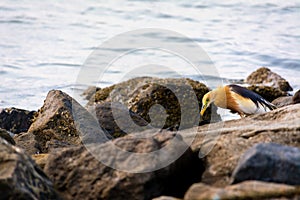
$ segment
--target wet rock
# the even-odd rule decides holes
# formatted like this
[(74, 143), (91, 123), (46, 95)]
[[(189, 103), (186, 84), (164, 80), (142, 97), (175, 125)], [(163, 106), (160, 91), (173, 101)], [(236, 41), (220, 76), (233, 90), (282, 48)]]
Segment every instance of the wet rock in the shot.
[(269, 183), (265, 182), (255, 181), (246, 181), (239, 184), (227, 186), (224, 188), (220, 188), (214, 187), (201, 183), (193, 184), (189, 189), (185, 195), (184, 199), (188, 200), (193, 199), (193, 200), (212, 199), (220, 199), (218, 200), (233, 199), (239, 200), (248, 199), (281, 199), (285, 198), (292, 199), (298, 199), (300, 196), (300, 188), (298, 187), (282, 184)]
[(22, 132), (26, 132), (31, 124), (35, 114), (35, 111), (29, 111), (21, 109), (13, 108), (7, 108), (5, 109), (0, 109), (0, 128), (2, 128), (7, 130), (13, 133), (17, 134)]
[(300, 103), (300, 90), (298, 90), (294, 95), (292, 99), (294, 105), (295, 104)]
[(277, 98), (285, 96), (285, 97), (288, 96), (288, 93), (276, 88), (268, 86), (258, 85), (252, 85), (246, 88), (250, 89), (249, 90), (253, 91), (258, 94), (262, 96), (264, 98), (270, 102), (271, 102)]
[[(135, 137), (131, 135), (116, 139), (112, 142), (103, 143), (98, 146), (89, 146), (95, 150), (97, 154), (92, 154), (82, 146), (62, 149), (59, 151), (53, 152), (48, 156), (44, 170), (53, 182), (65, 199), (151, 199), (163, 195), (182, 196), (192, 182), (198, 181), (203, 170), (201, 161), (188, 148), (180, 158), (168, 166), (156, 171), (150, 170), (157, 165), (157, 159), (153, 157), (152, 160), (148, 157), (137, 159), (131, 154), (129, 155), (124, 151), (129, 152), (143, 154), (155, 152), (163, 147), (167, 147), (176, 135), (168, 131), (164, 131), (154, 136), (146, 138)], [(145, 170), (150, 172), (140, 173), (132, 173), (114, 169), (114, 167), (121, 168), (126, 168), (134, 171)], [(176, 153), (183, 143), (180, 142), (171, 148)], [(113, 150), (115, 145), (125, 152), (115, 154)], [(101, 161), (97, 158), (92, 155), (97, 155), (101, 156)], [(101, 162), (109, 163), (110, 168)]]
[(233, 173), (233, 183), (241, 182), (247, 180), (259, 180), (269, 182), (274, 182), (287, 184), (292, 185), (300, 185), (300, 148), (285, 146), (273, 143), (261, 143), (255, 145), (244, 153), (240, 159), (236, 168)]
[(0, 138), (4, 139), (8, 142), (13, 145), (15, 145), (15, 141), (14, 140), (9, 133), (5, 130), (0, 128)]
[(90, 100), (88, 105), (92, 105), (95, 103), (111, 102), (120, 103), (144, 119), (154, 127), (159, 128), (163, 128), (171, 130), (181, 128), (179, 129), (189, 128), (200, 123), (201, 124), (211, 121), (215, 122), (220, 120), (220, 116), (216, 114), (216, 108), (214, 107), (206, 113), (202, 121), (199, 121), (199, 110), (202, 105), (202, 96), (210, 90), (203, 84), (193, 80), (184, 78), (180, 79), (162, 79), (147, 77), (143, 77), (141, 78), (136, 78), (98, 90)]
[(294, 104), (293, 103), (293, 98), (292, 96), (288, 96), (286, 97), (279, 97), (272, 101), (271, 103), (273, 104), (278, 108), (290, 105)]
[(279, 75), (273, 72), (269, 69), (265, 67), (261, 67), (249, 75), (246, 80), (246, 83), (256, 85), (261, 85), (273, 87), (278, 89), (282, 91), (291, 91), (293, 90), (289, 83), (283, 78)]
[(92, 96), (98, 91), (102, 89), (100, 88), (95, 86), (91, 86), (89, 87), (85, 90), (84, 91), (82, 94), (82, 96), (84, 96), (86, 100), (90, 100), (92, 98), (96, 98)]
[(35, 135), (29, 132), (25, 132), (27, 133), (21, 133), (17, 135), (14, 136), (14, 139), (16, 143), (16, 147), (17, 146), (21, 148), (24, 149), (27, 154), (30, 155), (36, 154), (41, 152), (41, 147), (35, 138)]
[(11, 145), (7, 143), (7, 142), (0, 138), (0, 185), (1, 199), (61, 199), (55, 191), (51, 182), (41, 169), (37, 166), (33, 160), (28, 156), (19, 148)]
[[(300, 148), (300, 124), (298, 119), (300, 118), (300, 104), (296, 104), (277, 109), (263, 114), (255, 115), (236, 120), (232, 120), (224, 122), (219, 122), (214, 124), (206, 125), (199, 127), (196, 137), (191, 147), (194, 152), (200, 152), (200, 156), (204, 159), (206, 168), (202, 176), (202, 182), (208, 184), (216, 186), (224, 186), (230, 184), (231, 180), (231, 176), (237, 164), (239, 159), (245, 151), (257, 143), (266, 142), (271, 142)], [(186, 133), (181, 133), (187, 137), (188, 135), (195, 136), (187, 130)]]

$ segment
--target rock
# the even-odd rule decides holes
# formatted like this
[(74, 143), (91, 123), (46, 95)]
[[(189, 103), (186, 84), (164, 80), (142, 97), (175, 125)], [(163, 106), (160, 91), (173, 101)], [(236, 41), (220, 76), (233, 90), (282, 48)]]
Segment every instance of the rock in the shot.
[[(216, 186), (224, 186), (230, 184), (231, 180), (231, 176), (237, 164), (239, 159), (245, 151), (257, 143), (266, 142), (271, 142), (300, 148), (300, 124), (298, 119), (300, 118), (300, 104), (296, 104), (277, 109), (263, 114), (255, 115), (236, 120), (232, 120), (224, 122), (219, 122), (214, 124), (206, 125), (199, 127), (196, 137), (191, 147), (194, 152), (200, 152), (201, 157), (204, 159), (206, 168), (202, 176), (202, 182), (208, 184)], [(190, 136), (194, 137), (195, 135), (188, 130), (181, 135)]]
[(260, 143), (255, 145), (245, 152), (240, 159), (232, 175), (233, 179), (233, 183), (241, 182), (247, 180), (259, 180), (263, 181), (270, 182), (282, 183), (290, 185), (300, 185), (300, 148), (286, 146), (280, 145), (273, 143)]
[(95, 105), (93, 108), (101, 128), (105, 129), (109, 134), (110, 135), (116, 138), (117, 137), (123, 136), (131, 133), (141, 131), (146, 129), (148, 124), (143, 118), (131, 111), (126, 108), (123, 108), (121, 104), (106, 102), (104, 103)]
[(272, 101), (271, 103), (273, 104), (278, 108), (290, 105), (294, 104), (293, 103), (293, 97), (291, 96), (287, 96), (285, 97), (279, 97)]
[(273, 87), (278, 89), (282, 91), (291, 91), (293, 90), (289, 83), (279, 75), (273, 72), (269, 69), (265, 67), (261, 67), (249, 75), (246, 80), (246, 83), (256, 85), (261, 85)]
[(51, 90), (48, 94), (41, 109), (38, 112), (37, 116), (28, 131), (36, 136), (33, 138), (37, 141), (40, 151), (40, 153), (44, 153), (48, 152), (50, 147), (56, 148), (59, 147), (64, 147), (70, 145), (77, 145), (81, 144), (81, 141), (84, 136), (81, 132), (81, 130), (85, 130), (93, 133), (97, 132), (99, 127), (94, 124), (89, 124), (94, 122), (93, 116), (84, 108), (79, 104), (72, 98), (65, 93), (61, 91), (57, 90)]
[(94, 97), (92, 96), (95, 95), (96, 92), (102, 89), (100, 88), (95, 86), (91, 86), (89, 87), (85, 90), (84, 91), (82, 94), (82, 96), (84, 96), (86, 100), (89, 100)]
[(300, 90), (298, 90), (294, 95), (292, 99), (293, 100), (293, 104), (295, 104), (300, 103)]
[[(135, 138), (134, 135), (130, 135), (118, 138), (112, 142), (103, 143), (98, 146), (91, 146), (98, 151), (101, 151), (95, 155), (100, 155), (102, 162), (92, 154), (83, 146), (67, 148), (53, 152), (48, 156), (44, 170), (53, 182), (65, 199), (151, 199), (163, 195), (169, 195), (177, 197), (183, 197), (184, 193), (192, 182), (198, 181), (203, 170), (201, 161), (188, 148), (181, 157), (170, 165), (156, 171), (150, 171), (143, 173), (132, 173), (114, 169), (108, 166), (125, 167), (130, 167), (131, 170), (135, 171), (151, 169), (157, 165), (155, 158), (151, 159), (147, 158), (137, 159), (131, 154), (127, 157), (125, 153), (113, 154), (113, 145), (127, 152), (146, 154), (160, 149), (163, 147), (167, 147), (175, 136), (173, 132), (163, 131), (153, 137), (145, 138)], [(173, 150), (176, 154), (177, 149), (181, 147), (182, 143), (176, 143)], [(110, 164), (109, 166), (103, 165), (103, 161)]]
[(260, 95), (264, 98), (270, 102), (271, 102), (277, 98), (281, 97), (285, 97), (288, 96), (287, 92), (285, 92), (273, 87), (260, 85), (259, 86), (255, 85), (251, 85), (246, 88)]
[(136, 78), (98, 90), (89, 101), (88, 105), (92, 105), (96, 103), (100, 104), (106, 102), (120, 103), (144, 119), (154, 127), (159, 128), (163, 128), (172, 130), (189, 128), (200, 123), (201, 124), (206, 123), (211, 121), (215, 122), (221, 120), (220, 116), (216, 114), (216, 108), (212, 106), (212, 111), (209, 110), (204, 117), (203, 121), (199, 121), (199, 110), (202, 105), (202, 96), (210, 90), (203, 84), (193, 80), (184, 78), (178, 79), (163, 79), (147, 77), (143, 77), (141, 78)]
[(197, 183), (192, 185), (187, 192), (184, 197), (184, 199), (189, 200), (194, 199), (192, 200), (213, 199), (223, 200), (232, 199), (240, 200), (249, 199), (281, 199), (285, 197), (289, 199), (298, 199), (300, 196), (300, 187), (293, 186), (282, 184), (269, 183), (265, 182), (255, 181), (246, 181), (239, 184), (227, 186), (224, 188), (211, 187), (211, 186), (201, 183)]
[(30, 156), (32, 157), (32, 158), (41, 169), (43, 169), (47, 161), (49, 154), (35, 154)]
[(1, 129), (0, 127), (0, 138), (4, 139), (8, 142), (13, 145), (15, 145), (15, 141), (14, 140), (10, 135), (5, 129)]
[(31, 124), (35, 114), (35, 111), (30, 111), (14, 108), (8, 108), (4, 109), (0, 109), (0, 128), (6, 129), (7, 130), (13, 133), (17, 134), (21, 132), (26, 132)]
[(16, 147), (17, 146), (23, 149), (24, 149), (27, 154), (30, 155), (36, 154), (41, 152), (41, 148), (40, 144), (36, 141), (35, 136), (35, 135), (29, 132), (25, 132), (27, 133), (21, 133), (17, 135), (14, 136), (14, 139), (16, 143)]
[(23, 152), (20, 148), (13, 146), (9, 144), (4, 140), (0, 138), (0, 185), (1, 199), (60, 199), (53, 186), (51, 182), (41, 169), (37, 166), (33, 160)]
[(51, 139), (55, 139), (67, 142), (73, 144), (80, 144), (79, 132), (77, 132), (72, 114), (72, 98), (66, 94), (60, 91), (56, 90), (51, 90), (48, 94), (41, 109), (38, 112), (37, 116), (28, 131), (34, 134), (36, 139), (40, 145), (42, 152), (47, 152), (47, 149), (45, 148), (46, 142)]

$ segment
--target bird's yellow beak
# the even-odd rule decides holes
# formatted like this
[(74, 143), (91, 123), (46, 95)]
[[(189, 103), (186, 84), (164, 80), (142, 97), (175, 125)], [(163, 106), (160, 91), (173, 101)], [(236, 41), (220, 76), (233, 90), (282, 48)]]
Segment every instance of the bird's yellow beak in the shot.
[(207, 104), (204, 104), (201, 109), (200, 114), (201, 118), (203, 116), (207, 108)]

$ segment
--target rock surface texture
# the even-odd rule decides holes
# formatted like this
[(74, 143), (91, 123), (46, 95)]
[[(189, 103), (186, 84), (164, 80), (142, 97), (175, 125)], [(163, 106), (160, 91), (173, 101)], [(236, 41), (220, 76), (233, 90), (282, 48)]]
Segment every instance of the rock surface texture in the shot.
[[(201, 163), (196, 154), (194, 154), (188, 148), (183, 155), (172, 164), (157, 171), (151, 171), (144, 173), (132, 173), (116, 170), (105, 165), (93, 156), (84, 146), (80, 147), (66, 148), (49, 155), (45, 164), (44, 171), (54, 183), (56, 187), (65, 199), (152, 199), (163, 194), (182, 197), (188, 186), (192, 183), (200, 180), (201, 174), (203, 169)], [(128, 136), (122, 137), (114, 140), (112, 145), (110, 142), (102, 144), (97, 147), (100, 152), (101, 158), (112, 165), (119, 168), (129, 166), (131, 170), (141, 170), (151, 168), (157, 164), (155, 159), (143, 158), (136, 160), (133, 155), (126, 156), (125, 154), (113, 154), (113, 145), (128, 152), (139, 153), (150, 153), (168, 145), (174, 136), (174, 133), (166, 131), (151, 138), (141, 139)], [(179, 143), (174, 150), (180, 147)]]
[(227, 186), (223, 188), (219, 188), (210, 186), (202, 183), (199, 183), (192, 185), (185, 195), (184, 200), (205, 200), (212, 199), (224, 200), (233, 199), (237, 200), (252, 199), (298, 199), (300, 196), (300, 188), (298, 187), (282, 184), (269, 183), (265, 182), (255, 181), (246, 181), (239, 184)]
[(291, 91), (293, 90), (289, 83), (283, 78), (279, 75), (273, 72), (269, 69), (265, 67), (261, 67), (249, 75), (246, 79), (246, 83), (256, 85), (263, 85), (268, 86), (279, 89), (279, 90), (284, 91)]
[(247, 180), (258, 180), (270, 182), (274, 182), (287, 184), (292, 185), (300, 185), (300, 148), (286, 146), (280, 145), (273, 143), (261, 143), (255, 145), (246, 151), (239, 160), (238, 164), (233, 173), (233, 182), (236, 183), (241, 182)]
[(0, 189), (1, 199), (34, 199), (32, 200), (41, 199), (61, 199), (55, 191), (51, 182), (41, 169), (37, 166), (31, 158), (24, 153), (24, 151), (17, 147), (11, 145), (7, 143), (7, 142), (0, 138)]
[(35, 114), (35, 111), (29, 111), (21, 109), (13, 108), (7, 108), (5, 109), (0, 109), (0, 128), (6, 129), (7, 130), (13, 133), (17, 134), (21, 132), (26, 132), (31, 124)]
[[(154, 127), (159, 128), (178, 129), (178, 127), (183, 128), (189, 128), (195, 125), (211, 121), (220, 121), (220, 116), (216, 114), (216, 110), (213, 106), (205, 115), (201, 122), (199, 122), (199, 109), (202, 105), (202, 98), (209, 90), (204, 84), (190, 79), (162, 79), (148, 77), (136, 78), (101, 89), (96, 89), (93, 96), (89, 90), (88, 94), (91, 96), (88, 105), (99, 104), (106, 102), (120, 103), (136, 114), (140, 116)], [(162, 122), (166, 122), (163, 125)]]

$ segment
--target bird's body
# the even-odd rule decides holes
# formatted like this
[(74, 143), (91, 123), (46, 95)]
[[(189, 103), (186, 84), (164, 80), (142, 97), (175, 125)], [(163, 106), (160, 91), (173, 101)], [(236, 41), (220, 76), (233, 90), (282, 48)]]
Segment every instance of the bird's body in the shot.
[(228, 85), (223, 87), (219, 87), (209, 92), (203, 96), (202, 103), (201, 115), (203, 115), (207, 107), (213, 102), (217, 106), (222, 108), (229, 109), (234, 113), (238, 113), (241, 116), (245, 116), (254, 114), (263, 113), (267, 112), (276, 108), (275, 106), (256, 93), (245, 88), (237, 85)]

